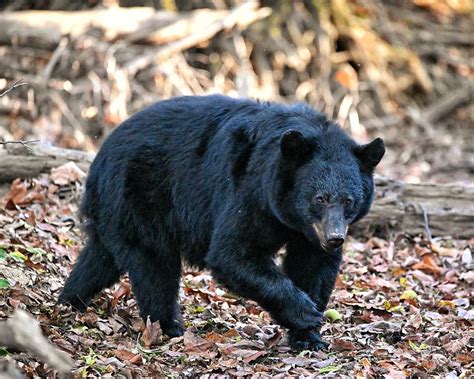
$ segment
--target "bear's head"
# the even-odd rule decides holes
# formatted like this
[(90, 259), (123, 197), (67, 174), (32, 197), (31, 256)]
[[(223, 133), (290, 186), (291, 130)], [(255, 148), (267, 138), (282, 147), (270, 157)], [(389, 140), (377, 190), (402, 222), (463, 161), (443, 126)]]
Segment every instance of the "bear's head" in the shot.
[(374, 196), (373, 172), (385, 153), (384, 141), (378, 138), (365, 145), (359, 145), (349, 137), (335, 124), (326, 124), (324, 128), (314, 131), (292, 129), (284, 131), (280, 139), (280, 155), (278, 173), (279, 184), (274, 197), (276, 211), (281, 221), (304, 234), (308, 240), (321, 245), (325, 251), (333, 251), (339, 248), (345, 240), (349, 225), (365, 216), (368, 212)]

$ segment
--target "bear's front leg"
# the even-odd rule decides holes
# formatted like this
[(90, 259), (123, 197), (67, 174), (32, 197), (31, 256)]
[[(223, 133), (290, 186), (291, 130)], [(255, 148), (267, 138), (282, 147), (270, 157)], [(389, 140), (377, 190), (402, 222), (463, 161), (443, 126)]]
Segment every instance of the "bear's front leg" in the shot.
[(318, 310), (316, 305), (305, 292), (297, 288), (294, 284), (275, 264), (272, 258), (273, 254), (258, 246), (249, 244), (238, 231), (234, 233), (231, 229), (222, 228), (222, 234), (216, 233), (211, 244), (211, 248), (206, 259), (207, 267), (211, 269), (215, 279), (240, 296), (252, 299), (259, 303), (280, 324), (292, 330), (303, 330), (316, 329), (322, 324), (322, 313)]
[[(332, 252), (326, 252), (322, 248), (310, 243), (303, 235), (287, 243), (286, 249), (287, 253), (284, 261), (283, 268), (286, 274), (292, 279), (296, 286), (306, 292), (315, 303), (322, 314), (325, 310), (334, 287), (342, 259), (342, 247)], [(319, 332), (319, 328), (305, 330), (290, 330), (290, 344), (296, 349), (312, 349), (317, 350), (326, 348), (328, 344), (323, 341)]]

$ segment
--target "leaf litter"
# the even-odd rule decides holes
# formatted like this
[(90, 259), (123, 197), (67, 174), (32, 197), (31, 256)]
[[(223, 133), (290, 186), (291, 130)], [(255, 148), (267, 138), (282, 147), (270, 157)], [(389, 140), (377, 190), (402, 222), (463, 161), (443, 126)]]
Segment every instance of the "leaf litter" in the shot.
[[(377, 237), (361, 240), (350, 239), (345, 248), (345, 260), (326, 314), (326, 322), (322, 329), (323, 336), (331, 345), (329, 351), (290, 351), (285, 333), (256, 303), (239, 298), (214, 282), (208, 272), (197, 272), (185, 267), (180, 295), (186, 331), (183, 337), (169, 338), (162, 334), (159, 323), (144, 322), (140, 319), (130, 284), (126, 276), (113, 287), (102, 292), (84, 314), (73, 312), (70, 307), (55, 304), (67, 276), (84, 243), (77, 212), (84, 175), (70, 164), (38, 179), (13, 181), (10, 192), (3, 197), (0, 216), (0, 318), (5, 319), (17, 308), (27, 309), (40, 323), (49, 340), (60, 349), (71, 355), (75, 362), (74, 373), (79, 376), (198, 376), (210, 377), (219, 373), (241, 378), (256, 375), (263, 377), (311, 376), (400, 377), (440, 375), (453, 378), (474, 376), (473, 285), (474, 279), (472, 257), (474, 241), (439, 239), (430, 242), (422, 237), (398, 236), (388, 241)], [(25, 353), (18, 353), (13, 356), (21, 370), (31, 377), (52, 375), (51, 370), (43, 363)], [(3, 355), (11, 353), (2, 348)]]

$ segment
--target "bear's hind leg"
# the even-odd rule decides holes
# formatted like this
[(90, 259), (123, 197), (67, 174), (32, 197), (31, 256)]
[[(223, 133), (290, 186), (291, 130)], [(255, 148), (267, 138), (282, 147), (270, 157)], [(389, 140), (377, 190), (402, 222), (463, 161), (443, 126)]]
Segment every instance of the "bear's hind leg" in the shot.
[(181, 260), (179, 251), (171, 251), (167, 248), (161, 249), (151, 249), (135, 247), (128, 252), (126, 265), (132, 285), (133, 291), (139, 307), (142, 318), (146, 322), (149, 315), (151, 321), (160, 321), (160, 326), (164, 333), (171, 337), (183, 336), (184, 330), (182, 323), (180, 309), (178, 301), (177, 302), (181, 272)]
[(92, 235), (79, 256), (78, 260), (65, 284), (65, 286), (59, 298), (59, 302), (64, 304), (69, 303), (75, 308), (82, 311), (86, 308), (92, 298), (100, 291), (104, 288), (108, 287), (118, 281), (122, 273), (116, 265), (113, 256), (103, 245), (97, 236)]

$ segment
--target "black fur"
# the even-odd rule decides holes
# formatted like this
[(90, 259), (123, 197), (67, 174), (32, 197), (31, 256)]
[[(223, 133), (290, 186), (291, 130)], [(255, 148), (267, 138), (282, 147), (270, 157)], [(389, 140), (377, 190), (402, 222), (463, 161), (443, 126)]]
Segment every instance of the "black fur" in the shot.
[[(319, 349), (326, 346), (319, 334), (323, 313), (334, 285), (342, 257), (341, 244), (348, 225), (367, 214), (373, 197), (372, 171), (383, 155), (383, 143), (380, 139), (361, 147), (348, 137), (340, 128), (306, 105), (298, 104), (292, 106), (233, 99), (221, 96), (183, 97), (160, 102), (136, 114), (116, 129), (104, 143), (90, 169), (81, 211), (88, 221), (88, 241), (60, 297), (61, 302), (69, 302), (79, 309), (83, 308), (97, 292), (117, 281), (122, 273), (128, 272), (143, 317), (159, 320), (165, 333), (171, 336), (181, 335), (183, 331), (177, 299), (182, 260), (200, 268), (209, 268), (217, 280), (239, 295), (255, 300), (282, 325), (290, 329), (290, 341), (293, 347)], [(287, 253), (282, 269), (276, 266), (273, 259), (277, 251), (286, 245)]]

